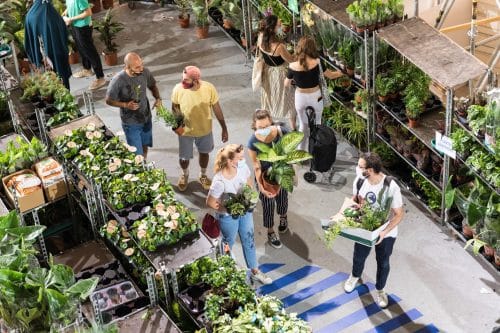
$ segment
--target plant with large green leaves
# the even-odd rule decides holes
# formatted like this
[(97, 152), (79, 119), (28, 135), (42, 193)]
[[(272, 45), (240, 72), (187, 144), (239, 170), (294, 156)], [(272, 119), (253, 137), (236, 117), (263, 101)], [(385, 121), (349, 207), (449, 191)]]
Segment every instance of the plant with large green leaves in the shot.
[(108, 9), (105, 16), (102, 20), (98, 20), (94, 22), (94, 28), (100, 33), (99, 38), (104, 44), (106, 48), (104, 52), (109, 54), (117, 52), (118, 45), (114, 42), (117, 37), (117, 34), (124, 29), (124, 25), (120, 22), (114, 21), (111, 13), (111, 9)]
[(72, 270), (69, 266), (54, 264), (50, 259), (48, 268), (41, 267), (35, 257), (36, 251), (33, 244), (42, 233), (45, 228), (44, 226), (21, 226), (15, 210), (0, 219), (0, 316), (11, 329), (18, 329), (22, 332), (45, 332), (56, 329), (58, 325), (66, 326), (76, 319), (78, 303), (86, 299), (95, 288), (98, 282), (98, 278), (87, 279), (76, 281)]
[(298, 163), (311, 159), (312, 155), (305, 151), (296, 149), (298, 145), (304, 138), (304, 134), (300, 132), (291, 132), (284, 135), (277, 143), (273, 143), (272, 146), (259, 142), (254, 144), (259, 151), (257, 158), (258, 160), (271, 163), (271, 167), (267, 169), (264, 176), (271, 182), (279, 185), (289, 192), (293, 192), (293, 177), (296, 175), (292, 165)]
[(15, 140), (9, 141), (4, 152), (0, 152), (0, 176), (4, 176), (22, 169), (29, 169), (37, 161), (48, 156), (48, 151), (46, 146), (38, 139), (34, 136), (29, 142), (24, 140), (20, 135)]

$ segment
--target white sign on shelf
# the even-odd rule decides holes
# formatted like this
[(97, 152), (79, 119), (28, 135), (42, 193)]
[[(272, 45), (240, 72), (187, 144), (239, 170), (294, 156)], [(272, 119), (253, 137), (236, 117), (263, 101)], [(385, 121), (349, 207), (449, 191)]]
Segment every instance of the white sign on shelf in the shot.
[(435, 139), (436, 143), (436, 148), (438, 151), (443, 153), (447, 155), (453, 159), (456, 159), (456, 152), (453, 148), (453, 142), (451, 138), (441, 134), (440, 132), (436, 131), (436, 135)]

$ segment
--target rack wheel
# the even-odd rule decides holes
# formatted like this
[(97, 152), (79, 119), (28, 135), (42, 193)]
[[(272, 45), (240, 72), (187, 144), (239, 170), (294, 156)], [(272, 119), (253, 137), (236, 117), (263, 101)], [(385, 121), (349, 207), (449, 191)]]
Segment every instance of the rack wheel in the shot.
[(311, 172), (306, 172), (303, 177), (304, 177), (305, 180), (309, 183), (313, 183), (315, 182), (317, 177), (316, 178), (316, 174), (314, 172), (310, 171)]

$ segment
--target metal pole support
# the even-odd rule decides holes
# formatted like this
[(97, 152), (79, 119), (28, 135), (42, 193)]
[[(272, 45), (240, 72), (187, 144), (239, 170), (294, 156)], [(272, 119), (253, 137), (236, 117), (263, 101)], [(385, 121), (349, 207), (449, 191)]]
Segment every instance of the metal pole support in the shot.
[[(441, 222), (443, 225), (448, 222), (449, 218), (448, 214), (448, 210), (445, 206), (446, 188), (446, 184), (448, 183), (448, 179), (450, 175), (450, 157), (445, 154), (444, 157), (442, 177), (442, 189), (441, 218)], [(454, 93), (452, 89), (448, 88), (446, 92), (446, 102), (445, 125), (445, 130), (444, 135), (449, 137), (451, 132), (452, 121), (453, 107), (453, 97)]]
[(149, 267), (146, 273), (147, 273), (146, 277), (147, 283), (147, 291), (150, 299), (150, 303), (151, 307), (154, 307), (158, 305), (158, 295), (156, 282), (155, 277), (155, 271), (153, 267)]

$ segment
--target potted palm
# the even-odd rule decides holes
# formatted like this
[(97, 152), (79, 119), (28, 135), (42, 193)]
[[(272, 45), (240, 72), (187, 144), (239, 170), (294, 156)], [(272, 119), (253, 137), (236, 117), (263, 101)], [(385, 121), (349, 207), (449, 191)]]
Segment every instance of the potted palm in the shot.
[(117, 64), (117, 45), (114, 41), (118, 33), (124, 28), (122, 23), (113, 21), (113, 18), (111, 14), (111, 9), (108, 10), (104, 18), (95, 22), (94, 25), (95, 29), (100, 33), (99, 38), (105, 45), (105, 50), (103, 51), (105, 63), (109, 66), (113, 66)]
[(289, 192), (293, 191), (295, 171), (292, 165), (313, 158), (308, 152), (301, 150), (297, 150), (297, 147), (304, 137), (303, 132), (292, 132), (284, 135), (277, 143), (273, 143), (272, 147), (260, 142), (254, 144), (259, 151), (257, 158), (258, 160), (271, 163), (271, 167), (261, 174), (261, 181), (264, 189), (274, 194), (279, 192), (280, 187)]
[(415, 96), (414, 96), (409, 99), (405, 101), (406, 113), (407, 116), (409, 120), (409, 127), (412, 128), (416, 128), (418, 125), (418, 120), (420, 116), (423, 111), (424, 104), (421, 99)]
[(68, 39), (69, 59), (69, 64), (77, 64), (79, 61), (79, 55), (77, 50), (76, 49), (76, 45), (74, 40), (71, 34), (68, 34), (69, 38)]
[(376, 75), (375, 86), (378, 97), (378, 99), (381, 103), (385, 103), (387, 100), (389, 95), (393, 89), (393, 82), (394, 80), (390, 77), (385, 76), (381, 74)]
[(242, 11), (238, 0), (222, 0), (218, 7), (219, 11), (223, 14), (223, 27), (228, 30), (234, 28), (240, 30), (241, 26)]
[(190, 5), (190, 1), (188, 0), (174, 0), (178, 10), (179, 10), (178, 20), (180, 28), (189, 28), (190, 15), (189, 13)]
[(204, 39), (208, 37), (209, 21), (208, 11), (209, 5), (209, 0), (191, 0), (191, 5), (194, 15), (195, 13), (196, 30), (198, 39)]

